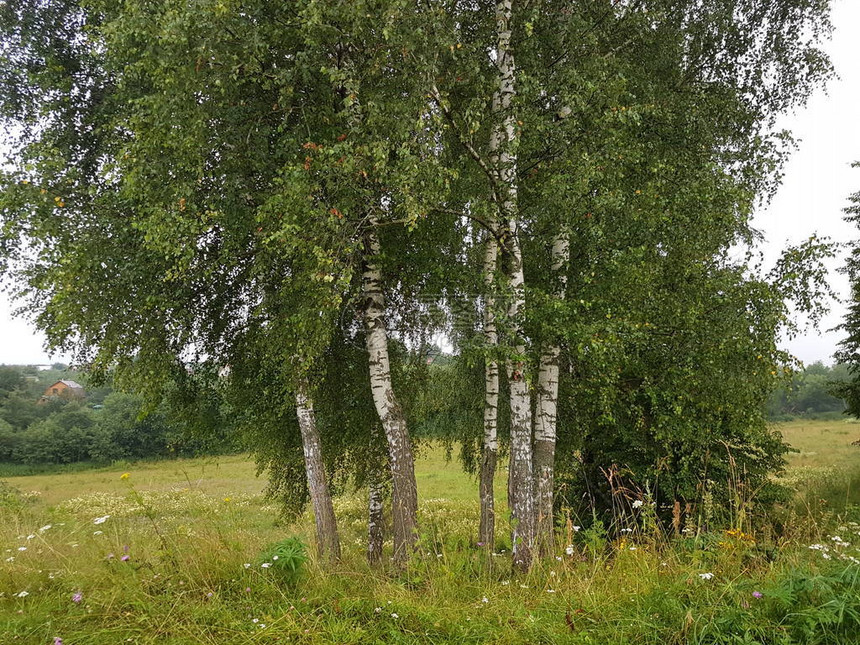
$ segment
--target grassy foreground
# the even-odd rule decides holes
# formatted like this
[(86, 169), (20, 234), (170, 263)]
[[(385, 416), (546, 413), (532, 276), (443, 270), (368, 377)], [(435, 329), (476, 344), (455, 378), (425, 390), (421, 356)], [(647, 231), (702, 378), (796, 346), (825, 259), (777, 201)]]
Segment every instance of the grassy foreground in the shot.
[[(418, 466), (422, 534), (419, 551), (406, 572), (370, 570), (364, 563), (364, 500), (349, 496), (336, 500), (345, 557), (337, 569), (324, 571), (312, 557), (297, 579), (272, 558), (271, 544), (292, 535), (310, 543), (313, 525), (309, 515), (289, 524), (279, 520), (277, 509), (264, 501), (252, 464), (240, 457), (139, 464), (122, 468), (11, 478), (0, 489), (0, 643), (61, 643), (68, 645), (115, 643), (579, 643), (583, 644), (860, 643), (860, 519), (851, 503), (850, 470), (860, 459), (860, 449), (849, 444), (860, 436), (860, 426), (834, 422), (793, 423), (782, 426), (787, 439), (800, 450), (788, 475), (804, 503), (783, 511), (781, 534), (722, 532), (670, 541), (655, 530), (648, 514), (618, 520), (630, 529), (617, 538), (598, 528), (580, 532), (568, 521), (556, 554), (524, 577), (512, 578), (505, 545), (506, 525), (499, 526), (499, 553), (490, 555), (473, 543), (477, 519), (474, 482), (434, 449), (425, 450)], [(846, 500), (837, 514), (823, 494)], [(498, 498), (504, 498), (504, 481), (499, 479)]]

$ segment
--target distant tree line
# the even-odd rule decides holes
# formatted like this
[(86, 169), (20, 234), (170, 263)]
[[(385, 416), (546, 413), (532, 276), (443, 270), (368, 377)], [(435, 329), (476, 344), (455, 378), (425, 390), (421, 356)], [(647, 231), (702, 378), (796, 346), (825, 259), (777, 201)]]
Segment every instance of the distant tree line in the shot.
[(120, 460), (152, 459), (224, 452), (234, 448), (229, 437), (229, 429), (222, 418), (209, 424), (178, 412), (168, 412), (166, 406), (149, 409), (140, 395), (115, 391), (109, 384), (86, 389), (86, 398), (43, 397), (44, 389), (60, 379), (86, 382), (84, 376), (60, 365), (54, 365), (51, 370), (41, 371), (34, 367), (0, 366), (0, 462), (29, 465), (62, 464), (91, 461), (108, 463)]
[(850, 379), (848, 365), (838, 363), (832, 366), (823, 365), (819, 360), (795, 372), (790, 379), (772, 393), (767, 404), (767, 415), (771, 421), (784, 421), (799, 417), (810, 418), (841, 418), (846, 411), (847, 405), (845, 400), (841, 395), (845, 385)]

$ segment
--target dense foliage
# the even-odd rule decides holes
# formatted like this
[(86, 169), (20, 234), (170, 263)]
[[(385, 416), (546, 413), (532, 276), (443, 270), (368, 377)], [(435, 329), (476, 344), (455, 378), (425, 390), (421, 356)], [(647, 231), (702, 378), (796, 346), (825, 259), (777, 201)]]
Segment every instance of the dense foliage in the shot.
[[(564, 482), (560, 502), (608, 512), (617, 486), (605, 473), (622, 472), (625, 490), (645, 490), (662, 504), (730, 503), (740, 472), (749, 491), (767, 488), (787, 448), (764, 419), (765, 401), (792, 361), (776, 340), (793, 329), (793, 312), (818, 313), (828, 246), (814, 238), (785, 252), (770, 274), (756, 268), (751, 213), (775, 187), (790, 136), (773, 129), (777, 115), (801, 104), (832, 71), (817, 42), (830, 31), (827, 0), (681, 0), (461, 3), (216, 0), (115, 3), (107, 0), (10, 0), (0, 5), (4, 73), (0, 78), (0, 115), (11, 127), (12, 161), (0, 178), (0, 263), (17, 281), (17, 293), (54, 346), (70, 351), (98, 377), (138, 387), (152, 409), (165, 396), (185, 412), (212, 411), (222, 395), (251, 439), (260, 465), (272, 474), (272, 489), (295, 504), (306, 498), (309, 398), (316, 403), (322, 457), (332, 482), (372, 483), (384, 460), (376, 438), (383, 426), (396, 497), (396, 446), (410, 448), (404, 422), (393, 432), (381, 404), (414, 421), (423, 414), (463, 442), (467, 465), (474, 464), (489, 399), (480, 389), (484, 365), (505, 365), (500, 420), (510, 427), (512, 497), (525, 544), (531, 540), (532, 456), (542, 458), (542, 481)], [(431, 337), (445, 331), (457, 351), (445, 384), (421, 364)], [(487, 339), (487, 313), (496, 320), (498, 338)], [(495, 247), (499, 261), (480, 260)]]
[(0, 366), (0, 462), (7, 464), (41, 465), (83, 462), (111, 463), (122, 460), (154, 459), (170, 457), (221, 453), (237, 449), (238, 443), (225, 416), (214, 419), (197, 418), (193, 426), (190, 415), (179, 417), (175, 408), (148, 409), (143, 396), (113, 391), (110, 385), (86, 388), (86, 398), (44, 396), (45, 388), (60, 379), (86, 381), (86, 375), (67, 369), (40, 370), (30, 367)]

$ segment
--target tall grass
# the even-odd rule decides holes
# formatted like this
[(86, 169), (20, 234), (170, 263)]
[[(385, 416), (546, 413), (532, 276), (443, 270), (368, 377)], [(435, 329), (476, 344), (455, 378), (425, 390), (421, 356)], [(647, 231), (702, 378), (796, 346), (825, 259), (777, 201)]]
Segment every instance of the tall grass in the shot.
[[(237, 463), (185, 462), (184, 484), (171, 464), (139, 465), (123, 480), (120, 473), (95, 473), (62, 496), (48, 479), (21, 478), (0, 489), (0, 548), (0, 642), (86, 644), (119, 643), (470, 643), (691, 644), (754, 643), (780, 645), (792, 643), (853, 644), (860, 642), (860, 525), (856, 507), (806, 502), (782, 509), (781, 526), (768, 531), (716, 530), (675, 538), (659, 530), (647, 500), (606, 528), (600, 522), (578, 531), (574, 519), (560, 518), (560, 540), (556, 553), (522, 577), (511, 577), (504, 522), (499, 525), (499, 551), (491, 554), (473, 544), (478, 509), (471, 482), (430, 454), (420, 467), (423, 496), (420, 508), (421, 535), (417, 552), (406, 569), (368, 567), (363, 556), (366, 522), (363, 498), (348, 496), (336, 500), (345, 557), (336, 567), (324, 569), (313, 555), (313, 524), (309, 515), (289, 524), (251, 486)], [(304, 545), (308, 559), (295, 555), (295, 576), (272, 564)], [(821, 494), (820, 479), (797, 479), (809, 501)], [(33, 481), (47, 488), (43, 496), (23, 493)]]

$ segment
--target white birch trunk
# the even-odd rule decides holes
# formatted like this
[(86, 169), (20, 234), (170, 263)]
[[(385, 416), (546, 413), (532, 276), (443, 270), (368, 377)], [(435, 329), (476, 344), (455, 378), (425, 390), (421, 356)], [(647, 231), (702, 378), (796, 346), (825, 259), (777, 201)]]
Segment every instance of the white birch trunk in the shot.
[[(498, 72), (498, 84), (497, 97), (494, 101), (494, 127), (498, 127), (499, 149), (496, 167), (500, 216), (507, 234), (503, 240), (509, 268), (508, 284), (511, 294), (507, 315), (510, 326), (509, 332), (514, 340), (514, 350), (519, 357), (526, 353), (521, 336), (520, 317), (525, 304), (525, 295), (522, 257), (518, 236), (517, 132), (512, 103), (516, 95), (516, 69), (511, 39), (512, 0), (498, 0), (496, 4), (496, 25), (497, 35), (496, 64)], [(513, 529), (512, 534), (513, 565), (516, 570), (525, 571), (531, 567), (534, 542), (535, 509), (533, 477), (532, 420), (530, 395), (523, 364), (518, 361), (508, 360), (507, 367), (510, 390), (511, 422), (511, 453), (509, 491)]]
[[(494, 550), (495, 523), (494, 482), (498, 456), (498, 439), (497, 435), (499, 384), (499, 368), (498, 361), (488, 354), (485, 365), (485, 394), (483, 450), (479, 483), (480, 509), (479, 544), (490, 550)], [(493, 352), (498, 344), (498, 339), (495, 321), (494, 275), (496, 270), (498, 251), (498, 243), (494, 234), (489, 234), (486, 244), (484, 268), (485, 296), (483, 330), (487, 352)]]
[(369, 564), (376, 565), (381, 562), (384, 537), (383, 489), (379, 482), (374, 481), (370, 483), (369, 487), (368, 504), (368, 539), (367, 556)]
[(377, 261), (380, 251), (380, 243), (375, 229), (376, 217), (370, 216), (369, 227), (366, 236), (366, 252), (362, 283), (364, 302), (364, 314), (372, 396), (387, 439), (392, 480), (392, 507), (395, 561), (405, 563), (417, 538), (417, 490), (411, 444), (404, 415), (393, 390), (388, 349), (388, 335), (384, 319), (385, 301), (382, 289), (382, 276)]
[[(557, 417), (560, 349), (557, 340), (551, 340), (545, 347), (541, 354), (536, 403), (534, 465), (536, 481), (536, 495), (537, 511), (536, 526), (537, 540), (541, 555), (548, 556), (554, 548), (553, 496), (554, 490), (554, 461), (557, 430)], [(554, 238), (552, 250), (552, 276), (555, 283), (554, 294), (559, 299), (565, 298), (566, 276), (566, 268), (569, 258), (569, 239), (566, 231), (562, 231)]]
[(335, 515), (321, 454), (321, 443), (316, 422), (313, 402), (308, 395), (308, 385), (302, 382), (296, 395), (296, 409), (302, 440), (306, 474), (316, 526), (317, 549), (321, 559), (336, 560), (340, 558), (340, 548)]

